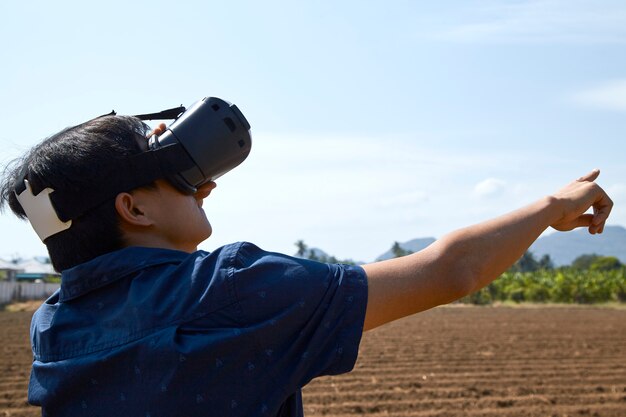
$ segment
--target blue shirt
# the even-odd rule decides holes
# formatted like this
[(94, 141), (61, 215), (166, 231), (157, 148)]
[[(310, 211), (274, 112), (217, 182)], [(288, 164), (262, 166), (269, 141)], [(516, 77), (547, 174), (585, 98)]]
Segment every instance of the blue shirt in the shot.
[(34, 357), (28, 396), (30, 404), (40, 405), (44, 416), (299, 416), (303, 414), (300, 388), (317, 376), (348, 372), (354, 365), (362, 332), (367, 299), (366, 273), (360, 267), (326, 264), (263, 251), (250, 243), (238, 243), (223, 247), (211, 253), (200, 251), (190, 254), (172, 250), (132, 247), (107, 254), (63, 272), (61, 289), (44, 303), (34, 315), (31, 327), (31, 338)]

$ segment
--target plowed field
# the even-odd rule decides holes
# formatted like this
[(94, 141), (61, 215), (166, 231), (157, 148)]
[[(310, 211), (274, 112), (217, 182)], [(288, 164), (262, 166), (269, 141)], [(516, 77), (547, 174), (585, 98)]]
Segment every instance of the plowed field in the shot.
[(382, 327), (366, 334), (361, 346), (360, 358), (353, 372), (342, 376), (318, 379), (305, 388), (306, 416), (328, 415), (335, 416), (363, 415), (376, 416), (605, 416), (626, 417), (626, 311), (595, 308), (534, 308), (449, 307), (435, 309)]
[[(515, 416), (601, 416), (626, 417), (626, 310), (572, 307), (540, 308), (447, 307), (435, 309), (383, 327), (365, 335), (361, 348), (360, 358), (353, 372), (342, 376), (319, 378), (304, 389), (306, 416)], [(28, 343), (28, 327), (31, 313), (14, 313), (2, 312), (0, 318), (3, 345), (0, 372), (0, 416), (36, 416), (41, 414), (37, 408), (27, 406), (25, 401), (31, 356)]]

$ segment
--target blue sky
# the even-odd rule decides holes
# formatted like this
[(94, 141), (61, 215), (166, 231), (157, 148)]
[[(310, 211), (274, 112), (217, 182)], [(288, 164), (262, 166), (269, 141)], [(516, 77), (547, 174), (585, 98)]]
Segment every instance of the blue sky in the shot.
[[(626, 122), (626, 4), (622, 1), (429, 1), (332, 1), (126, 2), (114, 0), (93, 5), (88, 2), (0, 2), (2, 57), (0, 72), (0, 163), (5, 164), (51, 133), (114, 109), (122, 114), (144, 113), (193, 102), (205, 96), (217, 96), (238, 104), (252, 125), (253, 149), (245, 163), (219, 180), (217, 189), (204, 206), (215, 234), (200, 247), (209, 250), (235, 240), (249, 240), (269, 250), (293, 253), (298, 238), (337, 257), (371, 261), (397, 241), (429, 236), (439, 237), (449, 231), (493, 217), (535, 200), (596, 167), (603, 170), (599, 181), (611, 194), (616, 204), (610, 224), (626, 225)], [(0, 257), (44, 255), (45, 249), (29, 226), (6, 213), (0, 215)]]

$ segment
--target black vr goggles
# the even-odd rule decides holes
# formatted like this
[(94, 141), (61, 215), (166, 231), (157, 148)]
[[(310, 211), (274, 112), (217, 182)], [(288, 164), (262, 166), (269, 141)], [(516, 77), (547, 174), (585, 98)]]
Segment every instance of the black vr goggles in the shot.
[[(180, 107), (153, 114), (137, 115), (140, 120), (153, 120), (176, 119), (161, 136), (152, 136), (148, 144), (150, 152), (157, 154), (157, 160), (162, 152), (165, 158), (166, 166), (171, 162), (178, 169), (168, 169), (169, 173), (166, 177), (182, 192), (192, 194), (196, 192), (198, 187), (221, 176), (237, 166), (246, 159), (251, 149), (250, 125), (236, 105), (214, 97), (209, 97), (195, 103), (188, 109)], [(165, 156), (166, 151), (172, 155)], [(160, 170), (163, 164), (159, 163)]]
[[(163, 178), (168, 180), (183, 193), (194, 194), (201, 185), (218, 178), (244, 161), (251, 149), (250, 125), (237, 107), (229, 102), (213, 97), (209, 97), (195, 103), (187, 110), (183, 106), (156, 113), (134, 116), (142, 120), (175, 120), (160, 136), (153, 135), (148, 142), (148, 151), (131, 156), (125, 163), (111, 168), (112, 173), (102, 173), (109, 179), (105, 184), (77, 193), (70, 190), (32, 189), (27, 178), (16, 184), (16, 195), (30, 222), (42, 241), (48, 237), (71, 227), (71, 221), (121, 192), (133, 189)], [(114, 111), (108, 115), (115, 115)]]

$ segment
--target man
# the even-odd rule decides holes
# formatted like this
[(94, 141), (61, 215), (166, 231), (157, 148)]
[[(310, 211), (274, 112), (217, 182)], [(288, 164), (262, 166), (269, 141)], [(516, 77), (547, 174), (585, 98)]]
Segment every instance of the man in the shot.
[[(63, 272), (61, 288), (34, 315), (31, 331), (34, 359), (29, 388), (29, 402), (42, 406), (43, 415), (134, 415), (149, 416), (302, 415), (301, 387), (317, 376), (347, 372), (353, 368), (362, 332), (411, 314), (456, 300), (488, 284), (516, 261), (548, 226), (563, 231), (585, 226), (592, 234), (602, 232), (613, 202), (595, 182), (600, 172), (595, 169), (557, 192), (504, 216), (450, 233), (417, 254), (362, 266), (330, 265), (263, 251), (250, 243), (231, 244), (210, 253), (196, 250), (199, 243), (210, 236), (212, 230), (201, 206), (216, 184), (208, 181), (192, 194), (182, 192), (166, 176), (130, 189), (121, 188), (109, 199), (63, 222), (42, 237), (56, 269)], [(148, 127), (132, 117), (106, 116), (63, 131), (44, 141), (11, 167), (0, 190), (2, 198), (19, 217), (26, 215), (18, 197), (47, 192), (71, 199), (80, 206), (78, 195), (88, 199), (125, 174), (134, 157), (147, 153)], [(167, 128), (161, 124), (151, 134), (161, 136)]]

